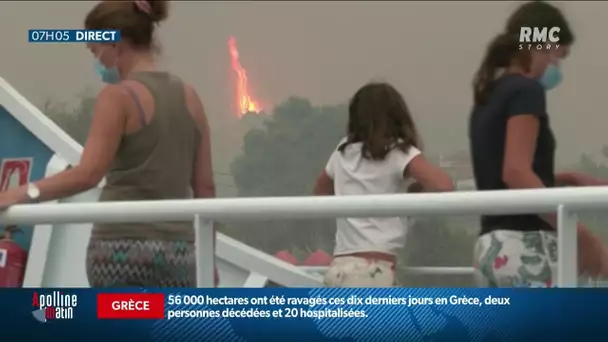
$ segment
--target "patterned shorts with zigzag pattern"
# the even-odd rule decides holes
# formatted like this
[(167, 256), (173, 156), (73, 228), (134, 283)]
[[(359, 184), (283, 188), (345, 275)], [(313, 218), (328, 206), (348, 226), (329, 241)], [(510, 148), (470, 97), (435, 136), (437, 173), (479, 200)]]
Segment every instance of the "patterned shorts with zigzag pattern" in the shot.
[(90, 287), (196, 287), (195, 243), (183, 241), (134, 239), (91, 239), (88, 245), (86, 267)]

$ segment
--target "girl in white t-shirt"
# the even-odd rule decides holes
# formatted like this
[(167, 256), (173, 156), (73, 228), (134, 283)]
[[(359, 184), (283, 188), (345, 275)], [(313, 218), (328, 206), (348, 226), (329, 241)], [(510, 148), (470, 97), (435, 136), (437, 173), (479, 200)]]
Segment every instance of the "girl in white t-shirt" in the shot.
[[(346, 195), (391, 194), (402, 192), (406, 179), (414, 179), (418, 184), (413, 187), (428, 191), (451, 191), (454, 187), (452, 181), (446, 173), (439, 168), (428, 163), (419, 150), (420, 144), (416, 127), (406, 104), (400, 93), (391, 85), (384, 83), (370, 83), (361, 88), (353, 97), (349, 106), (349, 119), (346, 138), (342, 139), (330, 157), (327, 165), (318, 178), (314, 191), (316, 195)], [(395, 285), (395, 274), (396, 254), (405, 244), (405, 229), (399, 217), (381, 217), (377, 218), (354, 218), (338, 219), (334, 259), (325, 275), (324, 284), (329, 287), (389, 287)]]

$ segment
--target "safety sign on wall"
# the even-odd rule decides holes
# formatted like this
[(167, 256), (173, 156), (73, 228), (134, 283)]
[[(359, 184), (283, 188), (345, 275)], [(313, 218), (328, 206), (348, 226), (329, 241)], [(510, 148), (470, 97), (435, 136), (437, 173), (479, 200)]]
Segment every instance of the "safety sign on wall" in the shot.
[(9, 189), (25, 185), (29, 183), (32, 164), (33, 163), (32, 158), (9, 158), (3, 159), (0, 168), (0, 191), (5, 191)]

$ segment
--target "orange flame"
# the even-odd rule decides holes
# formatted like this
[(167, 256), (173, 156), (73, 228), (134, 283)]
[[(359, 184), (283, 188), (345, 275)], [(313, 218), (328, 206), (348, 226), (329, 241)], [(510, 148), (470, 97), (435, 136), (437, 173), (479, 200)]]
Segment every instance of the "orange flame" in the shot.
[(239, 53), (236, 45), (236, 41), (234, 37), (230, 37), (228, 41), (228, 45), (231, 61), (231, 68), (235, 73), (237, 78), (236, 81), (236, 101), (238, 112), (238, 116), (241, 117), (245, 114), (251, 112), (258, 113), (261, 109), (260, 105), (251, 97), (248, 85), (247, 72), (242, 66), (239, 60)]

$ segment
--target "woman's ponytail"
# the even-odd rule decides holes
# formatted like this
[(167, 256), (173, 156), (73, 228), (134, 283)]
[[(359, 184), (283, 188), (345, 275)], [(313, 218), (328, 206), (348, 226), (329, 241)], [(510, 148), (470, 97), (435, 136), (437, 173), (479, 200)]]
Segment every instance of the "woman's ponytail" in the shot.
[(482, 104), (486, 102), (491, 91), (492, 84), (496, 78), (498, 70), (508, 66), (518, 50), (518, 38), (512, 35), (503, 33), (494, 38), (489, 45), (486, 52), (482, 63), (475, 76), (473, 84), (474, 96), (474, 100), (476, 104)]

